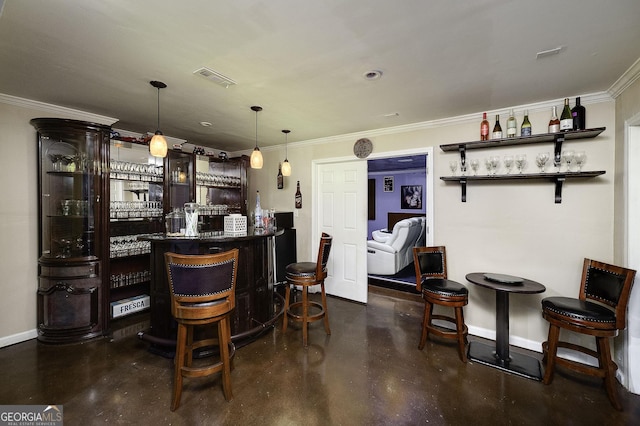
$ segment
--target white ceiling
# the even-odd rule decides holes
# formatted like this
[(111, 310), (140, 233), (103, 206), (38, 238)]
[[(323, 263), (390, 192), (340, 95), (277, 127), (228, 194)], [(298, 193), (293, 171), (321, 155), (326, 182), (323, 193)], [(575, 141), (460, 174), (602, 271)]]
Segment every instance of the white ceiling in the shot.
[[(288, 0), (5, 0), (0, 21), (0, 93), (119, 118), (114, 127), (141, 133), (157, 130), (157, 91), (148, 81), (161, 80), (169, 86), (160, 92), (160, 128), (164, 133), (196, 144), (231, 151), (253, 148), (255, 141), (255, 114), (249, 107), (257, 104), (265, 108), (258, 116), (259, 146), (283, 144), (282, 129), (290, 128), (289, 142), (364, 131), (498, 109), (523, 104), (607, 90), (640, 56), (640, 0), (466, 0), (322, 0), (310, 1)], [(192, 73), (204, 65), (238, 82), (226, 89)], [(561, 47), (561, 53), (536, 60), (536, 52)], [(368, 81), (362, 75), (371, 70), (383, 71), (380, 80)], [(203, 120), (213, 124), (210, 128), (199, 125)]]

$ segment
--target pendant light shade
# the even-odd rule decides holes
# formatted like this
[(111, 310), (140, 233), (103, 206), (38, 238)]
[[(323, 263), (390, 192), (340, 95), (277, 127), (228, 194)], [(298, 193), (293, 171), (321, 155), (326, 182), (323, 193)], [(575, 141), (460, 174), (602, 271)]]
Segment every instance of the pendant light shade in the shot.
[(287, 158), (288, 150), (287, 152), (288, 133), (290, 133), (290, 130), (282, 130), (282, 131), (285, 135), (285, 159), (283, 163), (282, 164), (282, 172), (283, 176), (290, 176), (291, 174), (291, 166)]
[(155, 133), (150, 142), (149, 147), (150, 154), (155, 157), (166, 157), (167, 153), (167, 143), (165, 138), (160, 130), (160, 104), (159, 97), (160, 89), (167, 87), (165, 83), (158, 81), (151, 81), (150, 83), (153, 87), (157, 88), (158, 94), (157, 109), (158, 107), (157, 118), (157, 129)]
[(263, 166), (263, 159), (262, 155), (258, 146), (258, 112), (262, 110), (262, 107), (258, 106), (252, 106), (251, 109), (256, 113), (256, 117), (255, 121), (256, 125), (256, 142), (254, 150), (251, 155), (250, 160), (250, 164), (251, 168), (256, 169), (261, 169)]

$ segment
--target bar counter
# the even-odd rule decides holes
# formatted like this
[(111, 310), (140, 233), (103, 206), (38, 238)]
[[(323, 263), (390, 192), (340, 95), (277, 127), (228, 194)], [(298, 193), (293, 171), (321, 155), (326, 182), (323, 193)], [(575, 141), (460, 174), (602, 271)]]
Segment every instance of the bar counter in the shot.
[(159, 235), (139, 237), (151, 243), (150, 329), (139, 333), (138, 336), (151, 344), (150, 350), (161, 355), (171, 357), (175, 349), (177, 325), (171, 314), (171, 303), (164, 256), (165, 251), (183, 254), (205, 254), (225, 251), (235, 248), (239, 249), (238, 272), (236, 284), (236, 306), (231, 318), (232, 340), (237, 347), (247, 344), (269, 329), (281, 314), (281, 304), (273, 289), (275, 278), (274, 268), (275, 258), (274, 237), (283, 232), (255, 232), (250, 228), (246, 236), (231, 236), (225, 235), (189, 238)]

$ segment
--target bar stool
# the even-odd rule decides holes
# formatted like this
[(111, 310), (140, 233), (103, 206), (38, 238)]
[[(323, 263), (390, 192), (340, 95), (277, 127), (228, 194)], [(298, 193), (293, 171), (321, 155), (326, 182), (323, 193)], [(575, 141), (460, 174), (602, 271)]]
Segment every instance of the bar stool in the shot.
[[(457, 340), (459, 356), (463, 362), (467, 363), (467, 352), (466, 348), (467, 342), (468, 328), (464, 322), (463, 307), (468, 304), (468, 291), (465, 286), (457, 282), (447, 279), (446, 250), (444, 246), (435, 247), (414, 247), (413, 252), (416, 277), (416, 289), (420, 291), (425, 302), (421, 339), (418, 348), (423, 349), (430, 332), (444, 338)], [(443, 315), (433, 315), (433, 305), (439, 305), (454, 308), (455, 317)], [(452, 323), (455, 327), (454, 331), (432, 324), (434, 319)]]
[[(183, 377), (202, 377), (221, 372), (224, 396), (227, 401), (233, 399), (230, 374), (232, 369), (231, 360), (236, 348), (231, 340), (230, 315), (235, 307), (235, 287), (237, 275), (238, 248), (222, 253), (199, 255), (182, 255), (174, 253), (165, 253), (166, 267), (171, 297), (171, 312), (178, 324), (173, 391), (171, 411), (175, 411), (180, 405)], [(192, 367), (194, 349), (212, 346), (218, 346), (220, 355), (218, 361), (202, 367)], [(194, 326), (217, 325), (217, 338), (204, 338), (200, 340), (194, 340)]]
[[(286, 332), (289, 318), (302, 323), (303, 339), (303, 346), (308, 347), (308, 324), (324, 318), (324, 325), (327, 336), (331, 334), (329, 323), (325, 290), (324, 281), (327, 275), (326, 267), (330, 252), (332, 241), (332, 237), (326, 233), (322, 233), (317, 260), (316, 262), (299, 262), (290, 264), (286, 266), (285, 271), (287, 282), (286, 286), (283, 325), (282, 333)], [(308, 297), (308, 287), (319, 284), (321, 288), (322, 303), (310, 301)], [(302, 302), (290, 303), (290, 286), (302, 286)], [(319, 309), (319, 312), (310, 315), (311, 308)], [(302, 310), (302, 314), (297, 314), (293, 311)]]

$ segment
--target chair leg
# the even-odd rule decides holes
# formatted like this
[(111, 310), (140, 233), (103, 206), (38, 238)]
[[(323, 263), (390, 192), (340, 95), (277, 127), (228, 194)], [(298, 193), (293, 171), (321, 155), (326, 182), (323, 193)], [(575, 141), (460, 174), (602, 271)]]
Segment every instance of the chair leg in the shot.
[(421, 350), (423, 349), (426, 343), (428, 336), (428, 328), (431, 323), (431, 318), (433, 306), (430, 302), (425, 301), (425, 306), (423, 318), (421, 338), (418, 348)]
[(179, 407), (180, 403), (182, 387), (182, 368), (185, 358), (185, 349), (187, 334), (186, 326), (178, 322), (176, 350), (174, 360), (174, 375), (173, 394), (171, 406), (171, 411), (175, 411)]
[(222, 378), (223, 392), (226, 400), (230, 402), (233, 398), (231, 383), (231, 371), (228, 336), (230, 335), (230, 329), (229, 316), (227, 316), (218, 323), (219, 343), (220, 356), (222, 364)]
[(611, 356), (610, 346), (608, 337), (596, 337), (596, 340), (599, 357), (599, 367), (605, 371), (604, 383), (607, 394), (611, 403), (617, 410), (622, 411), (622, 406), (618, 398), (618, 393), (616, 388), (615, 369)]
[(304, 285), (302, 291), (302, 322), (303, 342), (303, 346), (306, 347), (308, 346), (308, 313), (309, 309), (308, 304), (308, 286)]
[(555, 366), (557, 351), (559, 335), (559, 327), (552, 324), (550, 324), (547, 342), (545, 373), (543, 379), (543, 383), (548, 385), (552, 382)]
[(324, 323), (326, 334), (330, 336), (331, 332), (329, 324), (328, 312), (326, 295), (325, 290), (324, 281), (321, 282), (321, 287), (322, 303), (324, 311)]
[(192, 367), (193, 357), (193, 340), (194, 326), (186, 326), (186, 337), (185, 354), (184, 365), (188, 367)]
[(462, 307), (455, 307), (456, 328), (458, 337), (458, 348), (460, 357), (463, 363), (467, 363), (467, 351), (466, 353), (467, 337), (465, 331), (464, 332), (465, 327), (464, 320), (463, 311)]
[(283, 333), (287, 331), (288, 321), (288, 315), (287, 315), (289, 308), (290, 299), (290, 295), (291, 289), (290, 291), (291, 284), (287, 281), (286, 285), (285, 294), (285, 298), (283, 314), (283, 324), (282, 331)]

